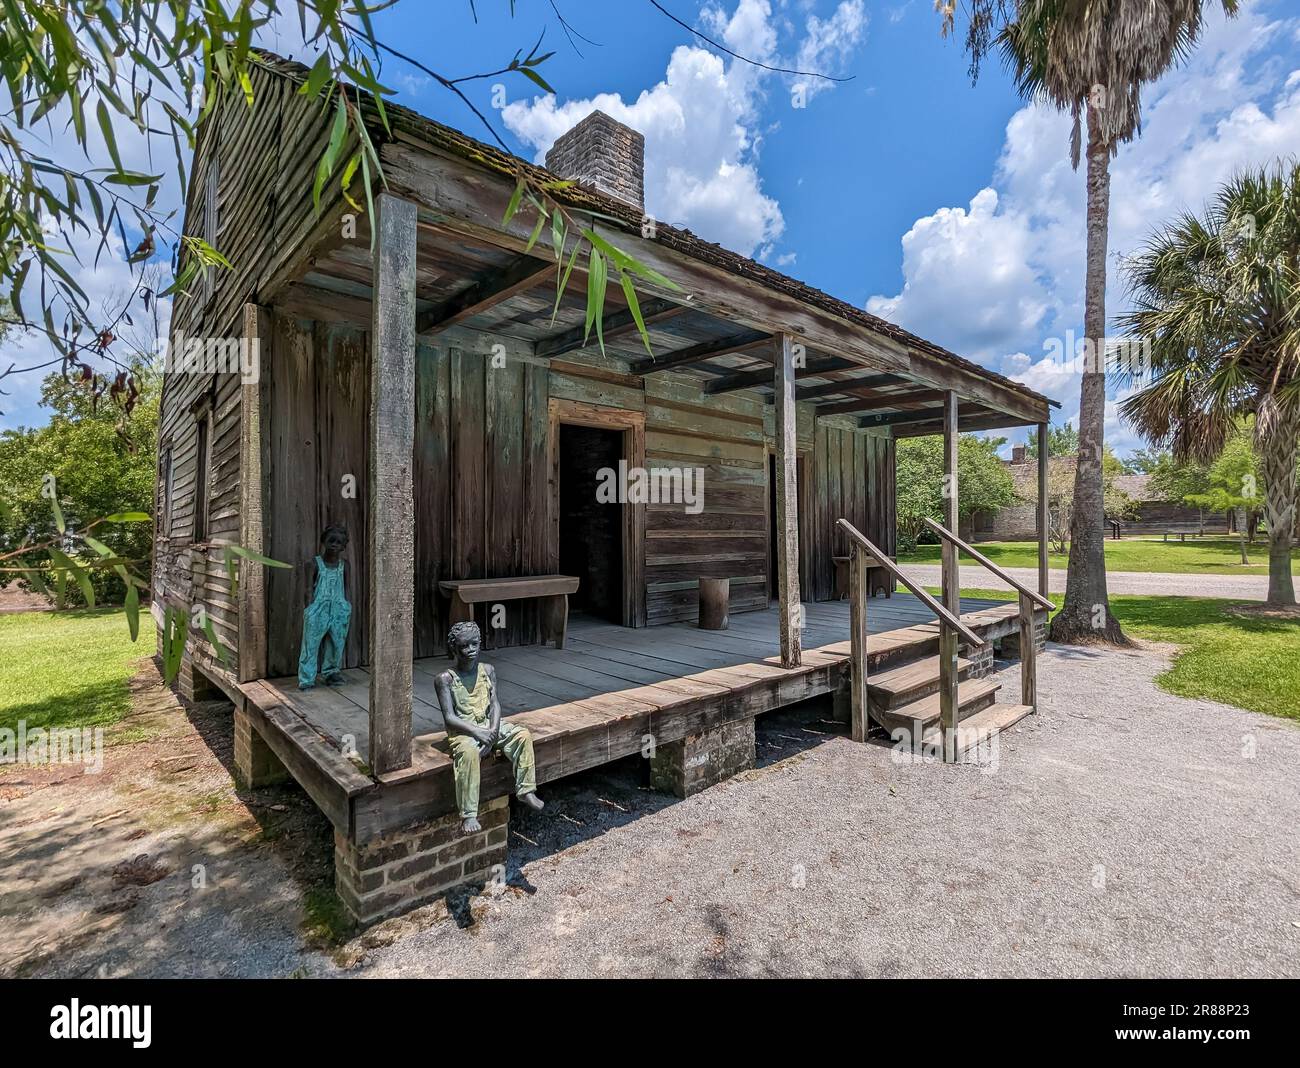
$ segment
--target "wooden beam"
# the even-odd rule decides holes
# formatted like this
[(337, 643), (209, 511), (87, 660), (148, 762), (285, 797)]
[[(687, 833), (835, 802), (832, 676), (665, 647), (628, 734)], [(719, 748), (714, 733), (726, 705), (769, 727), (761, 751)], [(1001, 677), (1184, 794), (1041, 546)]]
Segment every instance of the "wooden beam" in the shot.
[[(959, 499), (958, 466), (959, 443), (957, 394), (950, 390), (946, 395), (943, 410), (944, 432), (943, 446), (944, 464), (943, 506), (944, 524), (950, 533), (959, 536)], [(946, 538), (942, 545), (943, 603), (953, 615), (960, 617), (960, 592), (959, 555), (956, 544)]]
[(776, 336), (773, 385), (776, 398), (776, 522), (780, 643), (782, 664), (787, 668), (801, 664), (801, 611), (799, 579), (797, 448), (794, 355), (795, 341), (791, 335), (783, 333)]
[[(1021, 425), (1002, 413), (989, 411), (981, 405), (960, 405), (958, 428), (963, 433), (982, 430), (1003, 429)], [(939, 434), (943, 432), (942, 409), (935, 409), (939, 414), (924, 422), (906, 423), (894, 427), (893, 437), (900, 438)]]
[(736, 335), (704, 342), (656, 357), (640, 359), (631, 363), (629, 373), (636, 375), (642, 375), (683, 366), (713, 357), (743, 351), (770, 340), (771, 335), (760, 331), (748, 330)]
[(453, 326), (518, 294), (536, 286), (544, 275), (555, 270), (555, 264), (532, 256), (522, 256), (491, 276), (478, 281), (454, 296), (419, 314), (416, 323), (416, 333), (423, 335)]
[[(535, 356), (548, 358), (586, 347), (586, 343), (596, 344), (597, 335), (594, 326), (588, 338), (584, 325), (575, 327), (538, 340), (534, 346)], [(639, 301), (643, 321), (648, 328), (651, 324), (676, 316), (687, 310), (684, 306), (658, 298)], [(624, 308), (604, 316), (602, 322), (603, 337), (606, 342), (638, 328), (630, 308)]]
[(374, 296), (371, 331), (367, 565), (369, 569), (369, 758), (372, 773), (379, 776), (411, 766), (411, 753), (414, 617), (414, 511), (413, 456), (415, 419), (416, 205), (384, 192), (376, 198), (377, 224), (373, 255)]
[(899, 392), (892, 393), (865, 392), (856, 400), (820, 405), (816, 410), (816, 415), (853, 414), (865, 414), (884, 409), (899, 409), (904, 413), (914, 411), (918, 405), (922, 405), (943, 399), (943, 391), (921, 390), (909, 393)]
[[(769, 368), (763, 367), (758, 369), (728, 373), (706, 384), (705, 392), (709, 394), (717, 394), (752, 388), (758, 386), (771, 386), (772, 373)], [(830, 371), (839, 370), (860, 366), (854, 362), (840, 357), (819, 357), (807, 361), (804, 367), (795, 369), (795, 379), (817, 375)]]
[[(889, 411), (863, 415), (859, 420), (859, 426), (863, 428), (914, 423), (934, 424), (942, 431), (947, 407), (930, 407), (921, 409), (902, 411)], [(968, 409), (973, 413), (979, 406)]]
[(871, 391), (881, 386), (901, 384), (908, 381), (900, 376), (889, 374), (878, 374), (846, 378), (810, 386), (799, 387), (796, 392), (796, 401), (805, 401), (830, 394), (841, 393), (855, 394), (861, 391)]
[(1049, 461), (1048, 450), (1048, 425), (1040, 422), (1037, 426), (1038, 457), (1037, 462), (1037, 478), (1038, 498), (1037, 502), (1038, 524), (1038, 592), (1045, 597), (1049, 594), (1049, 566), (1048, 543), (1049, 510), (1048, 487)]
[[(243, 306), (243, 340), (248, 346), (257, 371), (253, 381), (241, 384), (240, 491), (240, 546), (260, 554), (265, 554), (264, 521), (266, 491), (264, 460), (267, 448), (263, 399), (266, 374), (271, 359), (272, 317), (268, 309), (251, 303)], [(238, 678), (241, 683), (265, 678), (267, 674), (267, 597), (264, 565), (242, 558), (239, 563), (238, 626)]]

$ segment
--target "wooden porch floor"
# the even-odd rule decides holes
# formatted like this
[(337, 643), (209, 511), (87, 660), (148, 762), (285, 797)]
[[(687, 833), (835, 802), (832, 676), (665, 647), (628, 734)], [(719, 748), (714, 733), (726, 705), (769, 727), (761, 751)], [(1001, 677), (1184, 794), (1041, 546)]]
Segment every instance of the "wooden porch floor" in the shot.
[[(502, 710), (533, 734), (539, 784), (640, 752), (647, 734), (665, 744), (697, 731), (835, 691), (849, 662), (848, 602), (805, 603), (802, 665), (788, 670), (780, 664), (777, 609), (733, 615), (727, 631), (703, 631), (688, 622), (633, 630), (582, 616), (571, 619), (566, 649), (532, 646), (486, 651), (485, 659), (496, 666)], [(246, 709), (263, 738), (336, 826), (359, 842), (381, 837), (396, 828), (453, 810), (454, 784), (433, 683), (449, 661), (442, 657), (416, 660), (411, 767), (375, 779), (365, 766), (368, 738), (368, 672), (350, 669), (346, 686), (299, 691), (293, 677), (242, 683)], [(873, 669), (902, 655), (914, 656), (931, 642), (937, 652), (938, 625), (932, 614), (914, 597), (901, 593), (868, 602), (869, 656)], [(988, 641), (1010, 633), (1018, 627), (1016, 602), (962, 599), (962, 619)], [(510, 792), (509, 765), (496, 757), (483, 765), (482, 796), (486, 799)]]
[[(633, 630), (580, 615), (571, 620), (565, 649), (539, 645), (484, 651), (484, 660), (497, 666), (499, 700), (506, 717), (619, 694), (648, 698), (701, 692), (699, 687), (714, 685), (733, 690), (739, 682), (768, 676), (774, 664), (779, 669), (778, 611), (771, 609), (733, 615), (726, 631), (705, 631), (688, 622)], [(369, 671), (351, 668), (346, 686), (299, 691), (295, 677), (276, 678), (263, 684), (318, 732), (340, 747), (349, 736), (363, 760), (367, 758)], [(415, 660), (413, 737), (426, 744), (445, 731), (434, 688), (434, 677), (450, 663), (445, 657)], [(807, 655), (848, 641), (849, 602), (804, 603), (803, 649)], [(868, 624), (873, 637), (933, 622), (935, 617), (912, 594), (900, 593), (868, 602)], [(1007, 612), (1007, 602), (962, 598), (962, 615)], [(761, 665), (760, 674), (743, 670)]]

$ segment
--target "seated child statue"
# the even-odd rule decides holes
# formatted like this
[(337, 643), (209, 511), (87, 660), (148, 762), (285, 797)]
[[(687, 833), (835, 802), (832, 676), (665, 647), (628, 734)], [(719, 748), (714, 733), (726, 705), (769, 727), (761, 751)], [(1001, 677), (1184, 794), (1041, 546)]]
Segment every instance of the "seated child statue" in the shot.
[(316, 577), (313, 599), (304, 611), (303, 630), (298, 671), (299, 689), (311, 689), (317, 681), (319, 659), (319, 677), (326, 685), (337, 686), (347, 681), (340, 668), (350, 623), (351, 607), (345, 596), (343, 551), (348, 545), (349, 537), (345, 527), (335, 524), (326, 527), (321, 534), (321, 554), (314, 559)]
[(537, 797), (533, 745), (529, 730), (509, 721), (502, 724), (494, 668), (478, 660), (482, 635), (475, 622), (460, 622), (453, 626), (447, 637), (455, 665), (436, 676), (435, 686), (445, 722), (453, 765), (456, 798), (463, 832), (467, 834), (481, 831), (478, 816), (481, 760), (494, 751), (505, 753), (513, 767), (516, 797), (532, 810), (542, 810), (543, 802)]

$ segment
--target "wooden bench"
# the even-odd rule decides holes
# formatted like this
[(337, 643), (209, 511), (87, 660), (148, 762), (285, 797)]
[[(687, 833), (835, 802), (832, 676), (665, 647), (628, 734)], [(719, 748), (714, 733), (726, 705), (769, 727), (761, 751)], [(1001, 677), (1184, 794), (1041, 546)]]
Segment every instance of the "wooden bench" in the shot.
[(1195, 537), (1200, 535), (1199, 529), (1185, 528), (1171, 528), (1163, 531), (1163, 540), (1167, 543), (1171, 535), (1177, 536), (1180, 542), (1185, 542), (1188, 535)]
[[(833, 556), (834, 572), (834, 583), (833, 596), (835, 600), (843, 600), (849, 596), (849, 574), (850, 556)], [(868, 564), (868, 584), (871, 596), (875, 596), (877, 591), (883, 591), (887, 599), (892, 596), (892, 584), (889, 580), (889, 574), (872, 556)]]
[(440, 590), (451, 598), (449, 624), (473, 620), (473, 605), (536, 598), (541, 600), (541, 618), (543, 643), (554, 639), (557, 649), (563, 649), (567, 628), (569, 596), (579, 588), (579, 577), (561, 575), (544, 575), (481, 579), (446, 580), (439, 583)]

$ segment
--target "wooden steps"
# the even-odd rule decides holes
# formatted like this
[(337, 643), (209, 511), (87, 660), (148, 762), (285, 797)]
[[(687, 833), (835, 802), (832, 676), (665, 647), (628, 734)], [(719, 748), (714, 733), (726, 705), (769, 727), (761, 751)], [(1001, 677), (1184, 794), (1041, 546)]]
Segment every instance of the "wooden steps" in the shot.
[[(957, 730), (956, 756), (959, 757), (989, 742), (992, 737), (1009, 728), (1033, 712), (1033, 706), (1020, 704), (991, 704), (980, 711), (963, 720)], [(922, 746), (938, 749), (941, 744), (941, 732), (937, 725), (927, 728), (922, 736)]]
[[(918, 659), (884, 671), (868, 675), (868, 689), (871, 700), (885, 710), (894, 709), (936, 692), (939, 685), (939, 659), (937, 655)], [(970, 661), (960, 658), (957, 662), (959, 680), (967, 678), (970, 668)]]
[[(928, 695), (894, 708), (872, 708), (873, 716), (891, 733), (900, 727), (919, 735), (932, 725), (938, 725), (940, 717), (940, 696), (936, 691)], [(965, 720), (993, 704), (1001, 685), (988, 679), (967, 680), (958, 683), (958, 720)]]

